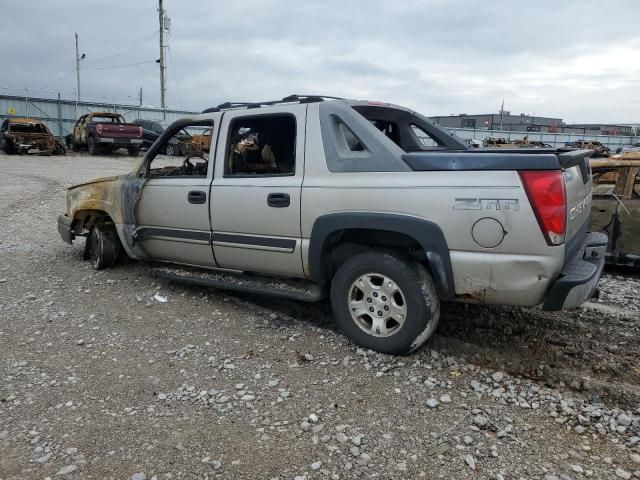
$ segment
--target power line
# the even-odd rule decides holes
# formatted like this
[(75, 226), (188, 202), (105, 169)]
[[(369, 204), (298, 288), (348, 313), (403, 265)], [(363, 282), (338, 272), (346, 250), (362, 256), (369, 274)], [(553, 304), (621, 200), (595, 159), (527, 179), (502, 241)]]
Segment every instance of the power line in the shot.
[(116, 54), (99, 59), (89, 61), (97, 63), (106, 61), (123, 55), (135, 49), (150, 40), (154, 38), (159, 33), (155, 30), (152, 34), (135, 43), (130, 47), (124, 51)]
[(114, 66), (94, 67), (86, 69), (87, 70), (100, 70), (113, 69), (129, 67), (135, 66), (152, 63), (156, 63), (156, 60), (148, 60), (150, 61), (146, 61), (129, 64), (119, 65)]
[[(134, 16), (125, 21), (118, 24), (118, 26), (122, 26), (127, 25), (131, 23), (156, 8), (154, 4), (153, 6)], [(113, 30), (113, 25), (110, 25), (106, 27), (98, 30), (93, 30), (89, 33), (93, 34), (100, 33), (107, 30)]]
[(50, 87), (75, 72), (75, 66), (73, 69), (66, 73), (62, 76), (50, 83), (41, 88), (36, 90), (31, 90), (34, 92), (38, 92), (46, 89)]
[(171, 66), (171, 72), (176, 89), (176, 91), (178, 99), (180, 106), (181, 109), (184, 109), (178, 85), (176, 78), (175, 72), (175, 68), (171, 48), (167, 45), (167, 49), (169, 53), (169, 59)]

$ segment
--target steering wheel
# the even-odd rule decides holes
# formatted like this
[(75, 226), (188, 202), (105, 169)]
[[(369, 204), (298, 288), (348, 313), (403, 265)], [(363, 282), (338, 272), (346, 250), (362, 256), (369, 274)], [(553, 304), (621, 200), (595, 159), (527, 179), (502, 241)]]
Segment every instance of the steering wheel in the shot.
[(197, 158), (203, 160), (204, 164), (206, 165), (208, 164), (208, 160), (201, 154), (194, 154), (189, 156), (184, 160), (183, 164), (183, 168), (186, 172), (191, 173), (196, 168), (194, 164), (190, 161), (193, 158)]

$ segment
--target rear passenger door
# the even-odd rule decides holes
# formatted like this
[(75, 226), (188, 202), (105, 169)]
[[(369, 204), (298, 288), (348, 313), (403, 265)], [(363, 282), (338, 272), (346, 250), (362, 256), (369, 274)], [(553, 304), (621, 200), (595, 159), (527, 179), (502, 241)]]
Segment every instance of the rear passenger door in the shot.
[(211, 195), (212, 246), (219, 267), (254, 272), (261, 272), (296, 277), (303, 277), (301, 250), (300, 215), (300, 197), (304, 166), (304, 137), (306, 118), (306, 105), (292, 105), (284, 107), (272, 107), (266, 112), (251, 109), (225, 112), (216, 149), (216, 163)]

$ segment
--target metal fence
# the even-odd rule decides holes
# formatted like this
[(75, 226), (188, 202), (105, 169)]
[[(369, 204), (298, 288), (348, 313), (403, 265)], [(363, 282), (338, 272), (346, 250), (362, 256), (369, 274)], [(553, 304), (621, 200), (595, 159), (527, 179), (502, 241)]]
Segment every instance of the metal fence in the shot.
[(569, 142), (573, 142), (579, 140), (596, 140), (609, 147), (613, 153), (618, 147), (631, 144), (640, 141), (640, 138), (635, 136), (623, 136), (595, 135), (572, 133), (552, 133), (530, 132), (518, 132), (510, 131), (469, 129), (459, 128), (447, 128), (458, 136), (464, 139), (475, 139), (481, 141), (489, 137), (500, 137), (509, 140), (517, 140), (527, 137), (529, 141), (540, 141), (551, 145), (554, 147), (560, 147)]
[(75, 122), (81, 115), (91, 112), (97, 112), (106, 111), (120, 113), (128, 121), (132, 121), (138, 118), (154, 120), (160, 120), (165, 119), (171, 121), (195, 113), (190, 111), (162, 109), (121, 104), (92, 102), (76, 102), (72, 100), (37, 98), (33, 98), (25, 96), (0, 95), (0, 124), (5, 118), (16, 117), (27, 117), (41, 120), (47, 123), (53, 134), (61, 138), (72, 132)]

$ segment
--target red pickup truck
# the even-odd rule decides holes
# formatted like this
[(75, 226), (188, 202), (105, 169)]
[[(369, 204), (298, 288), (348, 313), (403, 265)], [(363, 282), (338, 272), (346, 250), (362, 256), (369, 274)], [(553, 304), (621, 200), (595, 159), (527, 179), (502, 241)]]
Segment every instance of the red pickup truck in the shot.
[(105, 151), (112, 152), (120, 148), (126, 148), (130, 156), (138, 156), (142, 142), (142, 128), (138, 125), (126, 123), (121, 114), (106, 112), (93, 112), (80, 117), (74, 126), (73, 133), (67, 136), (67, 144), (74, 151), (78, 151), (82, 148), (86, 148), (91, 155), (95, 155)]

